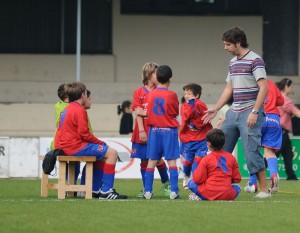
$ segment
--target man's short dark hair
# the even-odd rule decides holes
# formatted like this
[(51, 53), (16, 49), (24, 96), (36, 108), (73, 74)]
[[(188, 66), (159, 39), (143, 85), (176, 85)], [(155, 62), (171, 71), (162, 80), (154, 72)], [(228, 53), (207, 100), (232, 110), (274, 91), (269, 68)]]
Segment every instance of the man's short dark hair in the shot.
[(238, 27), (234, 27), (224, 32), (222, 38), (223, 41), (233, 43), (233, 44), (240, 43), (242, 48), (248, 48), (249, 45), (248, 44), (246, 35), (244, 31)]
[(224, 132), (220, 129), (219, 129), (216, 128), (211, 130), (207, 133), (206, 138), (207, 142), (210, 142), (213, 149), (216, 150), (221, 150), (225, 142), (225, 136)]
[(164, 84), (168, 82), (172, 77), (172, 70), (169, 66), (165, 65), (162, 65), (158, 67), (156, 72), (157, 76), (157, 79), (159, 83)]

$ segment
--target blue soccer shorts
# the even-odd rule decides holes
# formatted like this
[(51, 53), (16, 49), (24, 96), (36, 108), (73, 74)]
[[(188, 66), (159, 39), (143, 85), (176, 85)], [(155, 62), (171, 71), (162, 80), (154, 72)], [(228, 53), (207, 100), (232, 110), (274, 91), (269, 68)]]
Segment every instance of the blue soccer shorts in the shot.
[(262, 132), (262, 137), (261, 142), (263, 147), (266, 147), (275, 150), (275, 151), (280, 150), (282, 142), (282, 129), (280, 125), (280, 117), (276, 114), (267, 114), (264, 119), (264, 124), (263, 124), (261, 132)]
[(159, 160), (163, 157), (167, 160), (175, 160), (179, 158), (180, 157), (179, 152), (179, 151), (178, 128), (167, 128), (151, 127), (150, 130), (148, 139), (147, 154), (147, 159), (155, 160)]
[(96, 156), (97, 161), (102, 160), (107, 152), (107, 151), (109, 147), (106, 143), (102, 144), (98, 144), (88, 143), (85, 147), (76, 153), (72, 154), (75, 156)]
[(131, 154), (130, 158), (138, 158), (142, 160), (146, 160), (147, 159), (146, 155), (147, 157), (147, 144), (135, 143), (134, 141), (132, 144)]
[(196, 141), (184, 143), (185, 142), (181, 143), (181, 147), (180, 150), (182, 153), (182, 155), (186, 161), (190, 161), (190, 162), (194, 160), (195, 156), (202, 157), (203, 157), (207, 154), (208, 150), (207, 146), (206, 139), (205, 139), (201, 141)]

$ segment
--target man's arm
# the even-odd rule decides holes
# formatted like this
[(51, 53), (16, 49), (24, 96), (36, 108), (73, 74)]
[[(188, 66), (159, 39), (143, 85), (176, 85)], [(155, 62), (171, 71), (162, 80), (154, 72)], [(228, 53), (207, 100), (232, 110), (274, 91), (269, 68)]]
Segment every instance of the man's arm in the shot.
[[(257, 83), (259, 87), (259, 93), (258, 91), (257, 99), (254, 106), (253, 105), (253, 110), (259, 111), (263, 104), (268, 92), (268, 87), (267, 80), (264, 78), (262, 78), (258, 80)], [(251, 112), (248, 117), (246, 123), (247, 121), (247, 126), (251, 128), (255, 126), (257, 122), (258, 116), (258, 114), (253, 114), (255, 113)]]
[(219, 99), (213, 108), (207, 110), (205, 115), (204, 115), (202, 119), (203, 119), (204, 124), (205, 124), (212, 121), (212, 120), (216, 115), (219, 110), (228, 102), (231, 97), (233, 93), (233, 89), (231, 83), (227, 83), (227, 84), (221, 95)]
[(268, 92), (268, 87), (267, 80), (264, 78), (262, 78), (258, 80), (257, 83), (259, 87), (259, 91), (258, 94), (257, 99), (253, 108), (255, 110), (259, 111), (259, 110), (262, 106), (263, 105)]

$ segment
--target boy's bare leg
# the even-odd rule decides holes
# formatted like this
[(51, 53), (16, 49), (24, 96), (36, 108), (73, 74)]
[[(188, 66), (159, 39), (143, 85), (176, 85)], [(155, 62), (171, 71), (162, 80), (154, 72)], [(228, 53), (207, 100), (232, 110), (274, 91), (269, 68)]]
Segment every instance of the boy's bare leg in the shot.
[(266, 174), (264, 170), (260, 171), (257, 174), (257, 176), (260, 188), (260, 192), (263, 192), (268, 193), (267, 182), (266, 178)]

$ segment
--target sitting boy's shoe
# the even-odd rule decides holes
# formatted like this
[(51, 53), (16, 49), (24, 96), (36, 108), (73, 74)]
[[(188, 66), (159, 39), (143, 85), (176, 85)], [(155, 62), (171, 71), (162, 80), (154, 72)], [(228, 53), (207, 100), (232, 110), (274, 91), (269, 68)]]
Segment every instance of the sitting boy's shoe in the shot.
[(260, 192), (254, 197), (259, 198), (270, 198), (271, 197), (271, 193), (267, 192)]
[(110, 189), (109, 191), (105, 192), (100, 191), (99, 194), (99, 199), (109, 199), (107, 200), (112, 199), (127, 199), (128, 197), (129, 196), (118, 194), (120, 193), (117, 193), (115, 189)]
[(184, 175), (183, 182), (183, 187), (186, 191), (188, 188), (188, 182), (190, 178), (190, 177)]
[(190, 193), (189, 196), (189, 200), (192, 201), (200, 201), (203, 200), (194, 193)]
[(169, 199), (179, 199), (179, 193), (177, 192), (171, 192), (169, 197), (171, 198)]
[(100, 191), (98, 192), (92, 192), (92, 197), (95, 198), (99, 199), (99, 195)]
[(144, 192), (143, 197), (144, 199), (148, 199), (148, 200), (152, 198), (153, 194), (152, 192)]
[(256, 193), (258, 190), (257, 184), (249, 185), (249, 182), (248, 182), (244, 189), (246, 192), (252, 193)]
[(165, 182), (167, 183), (163, 183), (162, 188), (163, 196), (165, 197), (169, 197), (171, 192), (170, 187), (170, 181)]
[(272, 175), (271, 180), (271, 185), (269, 189), (269, 192), (272, 194), (274, 194), (279, 191), (279, 175), (276, 173)]

